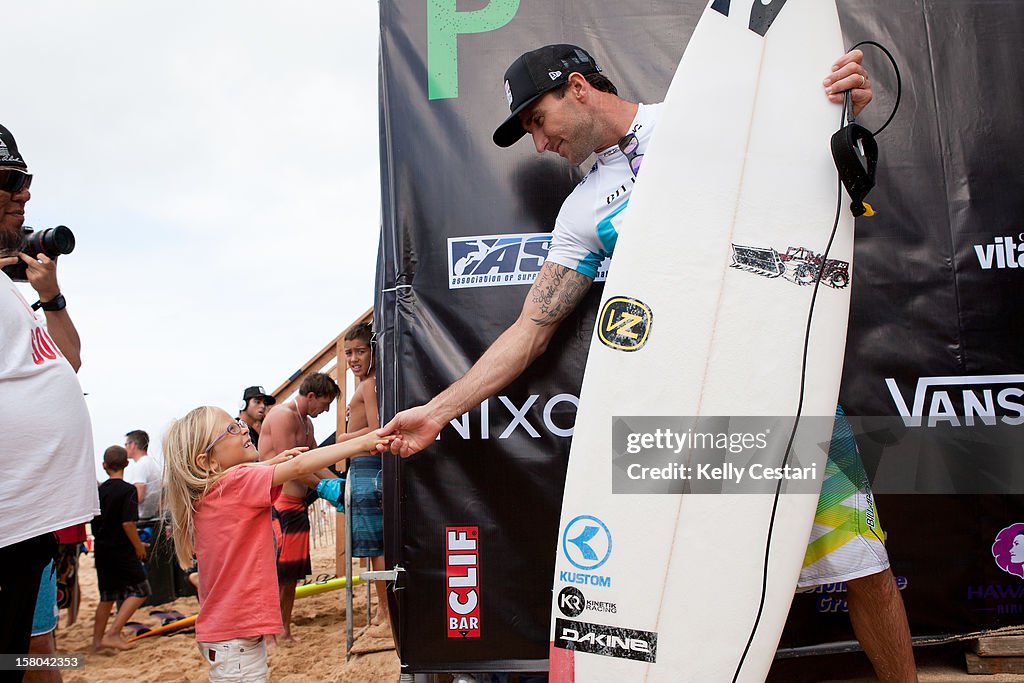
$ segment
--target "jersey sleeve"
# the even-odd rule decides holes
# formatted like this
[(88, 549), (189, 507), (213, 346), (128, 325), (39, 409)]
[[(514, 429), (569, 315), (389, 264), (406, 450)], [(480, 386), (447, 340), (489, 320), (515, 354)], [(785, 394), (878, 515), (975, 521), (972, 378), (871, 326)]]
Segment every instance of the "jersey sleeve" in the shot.
[(597, 276), (598, 267), (607, 255), (598, 234), (595, 212), (593, 208), (593, 187), (587, 185), (585, 179), (567, 198), (563, 204), (556, 219), (551, 243), (546, 260), (566, 267), (592, 279)]

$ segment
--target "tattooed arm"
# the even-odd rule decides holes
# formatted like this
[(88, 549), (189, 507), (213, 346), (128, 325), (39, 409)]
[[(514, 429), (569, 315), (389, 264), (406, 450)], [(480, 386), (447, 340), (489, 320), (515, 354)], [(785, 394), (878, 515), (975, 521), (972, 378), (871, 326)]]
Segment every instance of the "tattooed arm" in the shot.
[(398, 436), (391, 444), (392, 452), (406, 458), (431, 444), (445, 423), (472, 408), (516, 379), (546, 348), (559, 324), (574, 310), (591, 285), (592, 279), (560, 265), (546, 261), (527, 297), (519, 317), (513, 325), (503, 332), (466, 374), (425, 405), (400, 412), (383, 429), (381, 434)]

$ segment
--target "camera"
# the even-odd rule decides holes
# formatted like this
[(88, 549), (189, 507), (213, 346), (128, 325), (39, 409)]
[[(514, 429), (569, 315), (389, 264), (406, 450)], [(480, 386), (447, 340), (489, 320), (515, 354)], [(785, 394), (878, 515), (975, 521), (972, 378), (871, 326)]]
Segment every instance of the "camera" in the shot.
[[(23, 227), (23, 239), (20, 251), (34, 258), (41, 252), (53, 260), (60, 255), (72, 253), (75, 246), (75, 238), (73, 233), (68, 227), (61, 225), (37, 232), (32, 228), (27, 226)], [(27, 264), (20, 262), (2, 268), (3, 272), (14, 281), (27, 281)]]

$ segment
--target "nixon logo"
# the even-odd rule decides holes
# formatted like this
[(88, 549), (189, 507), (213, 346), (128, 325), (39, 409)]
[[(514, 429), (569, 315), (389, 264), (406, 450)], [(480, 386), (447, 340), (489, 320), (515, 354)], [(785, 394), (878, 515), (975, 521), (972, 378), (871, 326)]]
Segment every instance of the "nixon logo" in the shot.
[(630, 351), (638, 350), (646, 343), (653, 318), (650, 308), (642, 302), (628, 297), (613, 297), (605, 303), (600, 316), (598, 332), (600, 340), (607, 346), (617, 350)]
[(580, 515), (570, 521), (563, 532), (562, 541), (562, 547), (563, 553), (570, 563), (580, 569), (587, 570), (593, 570), (604, 564), (610, 556), (612, 549), (612, 537), (606, 525), (599, 519), (590, 515)]
[[(787, 0), (754, 0), (750, 15), (748, 28), (764, 37), (785, 4)], [(730, 13), (731, 0), (714, 0), (711, 8), (728, 17)]]

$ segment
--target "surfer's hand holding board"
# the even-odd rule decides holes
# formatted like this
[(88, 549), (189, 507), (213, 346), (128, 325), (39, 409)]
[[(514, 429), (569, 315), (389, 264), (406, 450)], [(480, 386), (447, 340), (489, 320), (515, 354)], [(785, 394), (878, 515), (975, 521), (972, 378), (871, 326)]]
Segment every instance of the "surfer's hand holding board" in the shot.
[(858, 48), (847, 53), (833, 64), (832, 71), (822, 82), (830, 101), (837, 104), (843, 104), (845, 92), (849, 90), (855, 117), (871, 102), (873, 96), (871, 85), (866, 69), (862, 66), (863, 54)]

